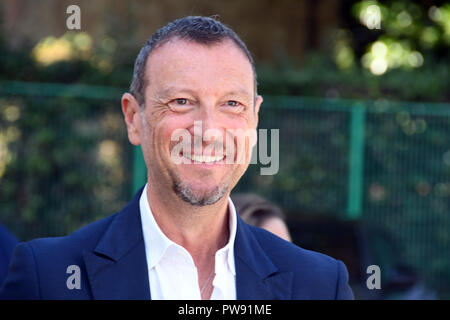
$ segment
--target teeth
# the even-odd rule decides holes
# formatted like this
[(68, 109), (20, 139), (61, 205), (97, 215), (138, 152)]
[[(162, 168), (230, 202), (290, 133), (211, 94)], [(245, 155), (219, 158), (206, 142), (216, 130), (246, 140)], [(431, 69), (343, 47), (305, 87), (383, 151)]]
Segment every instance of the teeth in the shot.
[(196, 162), (209, 163), (220, 161), (225, 157), (223, 156), (208, 156), (198, 155), (192, 154), (194, 155), (188, 154), (183, 155), (187, 158), (192, 160)]

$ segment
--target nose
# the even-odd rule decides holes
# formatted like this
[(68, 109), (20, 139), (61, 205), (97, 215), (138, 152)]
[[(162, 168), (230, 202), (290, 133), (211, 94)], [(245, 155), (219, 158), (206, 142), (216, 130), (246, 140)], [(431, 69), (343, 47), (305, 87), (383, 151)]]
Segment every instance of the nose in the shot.
[(212, 107), (206, 106), (202, 106), (198, 111), (194, 119), (194, 123), (190, 128), (190, 132), (194, 137), (194, 139), (201, 139), (203, 145), (206, 145), (219, 139), (219, 136), (223, 135), (223, 126), (217, 111)]

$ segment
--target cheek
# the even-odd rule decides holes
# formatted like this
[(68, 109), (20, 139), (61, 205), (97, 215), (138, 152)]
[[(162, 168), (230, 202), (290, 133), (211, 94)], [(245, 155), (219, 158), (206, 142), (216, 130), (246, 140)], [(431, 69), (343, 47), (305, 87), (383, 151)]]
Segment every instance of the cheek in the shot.
[(190, 134), (188, 128), (190, 122), (184, 118), (176, 117), (170, 117), (160, 121), (155, 128), (156, 133), (154, 137), (155, 142), (162, 148), (166, 149), (169, 151), (178, 143), (183, 139), (183, 142), (188, 139), (190, 139)]
[(244, 130), (254, 128), (254, 118), (247, 115), (240, 115), (238, 116), (228, 117), (224, 117), (222, 122), (224, 126), (224, 128), (228, 129), (232, 129), (237, 130), (235, 129), (240, 129)]

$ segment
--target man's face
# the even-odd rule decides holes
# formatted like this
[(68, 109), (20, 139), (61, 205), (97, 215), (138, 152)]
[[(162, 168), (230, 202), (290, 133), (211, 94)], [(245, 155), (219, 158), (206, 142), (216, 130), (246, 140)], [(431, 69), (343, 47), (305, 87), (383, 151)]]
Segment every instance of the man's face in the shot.
[[(256, 131), (258, 113), (262, 98), (255, 95), (254, 77), (251, 65), (244, 53), (230, 40), (208, 46), (180, 39), (174, 39), (157, 48), (150, 54), (146, 66), (146, 77), (148, 85), (145, 90), (145, 106), (140, 115), (139, 141), (141, 145), (148, 170), (149, 182), (157, 191), (174, 192), (182, 199), (192, 205), (207, 205), (215, 203), (230, 192), (248, 167), (252, 145), (244, 144), (245, 160), (239, 162), (237, 149), (240, 132)], [(188, 133), (190, 139), (174, 140), (174, 132), (181, 132)], [(214, 135), (205, 141), (204, 133), (208, 131)], [(174, 155), (183, 161), (174, 161)], [(232, 149), (235, 157), (228, 155)], [(179, 145), (183, 145), (183, 151), (179, 151)]]

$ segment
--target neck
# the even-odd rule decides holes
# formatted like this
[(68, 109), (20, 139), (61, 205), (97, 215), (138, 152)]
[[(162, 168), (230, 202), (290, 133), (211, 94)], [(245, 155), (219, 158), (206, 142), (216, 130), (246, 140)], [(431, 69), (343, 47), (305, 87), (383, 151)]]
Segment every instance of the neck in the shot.
[(193, 206), (180, 199), (172, 192), (163, 194), (152, 187), (151, 183), (147, 183), (147, 197), (154, 217), (159, 227), (167, 237), (176, 243), (182, 246), (191, 254), (195, 261), (204, 261), (213, 258), (216, 251), (221, 248), (227, 243), (229, 235), (228, 218), (228, 193), (214, 205), (204, 206)]

